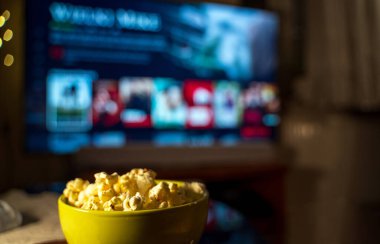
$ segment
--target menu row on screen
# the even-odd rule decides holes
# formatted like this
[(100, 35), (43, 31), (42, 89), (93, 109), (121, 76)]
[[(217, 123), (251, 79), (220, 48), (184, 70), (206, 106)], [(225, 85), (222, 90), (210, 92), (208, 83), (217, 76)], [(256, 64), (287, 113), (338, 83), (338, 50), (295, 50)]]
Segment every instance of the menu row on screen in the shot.
[(46, 126), (49, 132), (83, 132), (106, 129), (119, 128), (189, 129), (219, 129), (238, 128), (243, 126), (260, 125), (271, 127), (277, 126), (279, 122), (278, 114), (280, 105), (277, 87), (271, 83), (254, 81), (244, 86), (238, 82), (226, 80), (200, 80), (196, 79), (178, 80), (172, 78), (152, 77), (123, 77), (118, 80), (98, 79), (96, 72), (81, 70), (53, 70), (48, 74), (46, 94)]

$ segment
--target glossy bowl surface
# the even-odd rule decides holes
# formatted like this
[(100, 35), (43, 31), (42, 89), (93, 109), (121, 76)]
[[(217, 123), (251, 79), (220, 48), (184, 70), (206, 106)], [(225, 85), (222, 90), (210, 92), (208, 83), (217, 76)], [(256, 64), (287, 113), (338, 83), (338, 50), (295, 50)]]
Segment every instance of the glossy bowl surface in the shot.
[[(86, 210), (74, 207), (66, 204), (63, 195), (58, 198), (58, 208), (61, 227), (66, 239), (69, 244), (121, 244), (125, 243), (129, 244), (154, 243), (173, 243), (177, 244), (184, 243), (197, 243), (201, 236), (207, 220), (208, 204), (208, 194), (197, 201), (179, 206), (163, 209), (143, 210), (126, 212), (122, 211), (108, 211)], [(174, 181), (170, 181), (180, 185), (184, 182)]]

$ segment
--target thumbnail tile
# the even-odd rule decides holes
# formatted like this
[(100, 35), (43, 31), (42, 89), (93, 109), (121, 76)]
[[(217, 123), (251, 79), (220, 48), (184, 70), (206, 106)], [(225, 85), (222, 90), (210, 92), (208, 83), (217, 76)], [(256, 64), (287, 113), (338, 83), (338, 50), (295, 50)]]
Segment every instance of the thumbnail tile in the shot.
[(118, 125), (120, 122), (120, 116), (122, 109), (122, 104), (119, 95), (118, 86), (118, 82), (114, 80), (98, 80), (94, 83), (93, 90), (94, 88), (93, 97), (93, 120), (94, 126), (102, 128), (107, 128)]
[(215, 126), (218, 128), (234, 128), (239, 126), (241, 119), (241, 114), (242, 114), (240, 102), (240, 88), (238, 83), (229, 81), (219, 81), (215, 83), (214, 109), (215, 113)]
[(213, 89), (212, 82), (210, 81), (190, 80), (186, 80), (184, 84), (184, 94), (185, 100), (188, 106), (188, 111), (186, 121), (186, 128), (213, 128), (214, 117), (212, 108), (213, 94)]
[(124, 133), (123, 132), (115, 131), (110, 131), (108, 132), (98, 133), (94, 133), (92, 142), (95, 147), (103, 147), (107, 148), (108, 147), (121, 147), (125, 145), (126, 143), (126, 137)]
[(53, 152), (59, 154), (63, 154), (72, 153), (78, 151), (79, 149), (90, 145), (90, 138), (88, 134), (82, 133), (53, 133), (49, 135), (48, 134), (47, 145), (48, 149)]
[(152, 92), (153, 86), (152, 78), (134, 78), (125, 78), (121, 79), (120, 86), (120, 94), (124, 107), (121, 116), (122, 123), (127, 127), (143, 127), (148, 128), (152, 126), (151, 115)]
[(261, 138), (268, 138), (270, 137), (272, 132), (270, 128), (265, 126), (246, 126), (241, 128), (241, 134), (242, 138), (246, 139)]
[(173, 79), (161, 78), (156, 78), (154, 81), (154, 86), (152, 100), (152, 116), (153, 126), (157, 128), (182, 128), (185, 126), (187, 111), (187, 107), (184, 99), (182, 90), (181, 83)]
[(187, 133), (174, 131), (175, 132), (157, 132), (153, 137), (153, 141), (155, 145), (160, 146), (182, 146), (186, 144), (187, 138), (186, 134)]
[(96, 77), (96, 73), (92, 71), (74, 70), (51, 70), (48, 75), (47, 80), (47, 92), (46, 125), (48, 130), (56, 132), (73, 132), (86, 131), (90, 129), (92, 125), (91, 116), (92, 83)]
[(204, 132), (200, 133), (190, 133), (188, 136), (188, 142), (189, 146), (199, 147), (203, 147), (212, 146), (215, 142), (215, 136), (211, 133), (207, 132)]

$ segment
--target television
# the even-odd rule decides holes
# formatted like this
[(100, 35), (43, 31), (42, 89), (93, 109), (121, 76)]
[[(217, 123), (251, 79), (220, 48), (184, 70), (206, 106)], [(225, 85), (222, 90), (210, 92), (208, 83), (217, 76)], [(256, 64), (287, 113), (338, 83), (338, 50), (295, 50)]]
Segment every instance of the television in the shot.
[(25, 113), (26, 129), (25, 146), (28, 152), (44, 152), (56, 154), (72, 154), (84, 149), (123, 148), (139, 145), (155, 148), (209, 148), (217, 146), (232, 148), (242, 145), (255, 145), (274, 141), (279, 123), (280, 100), (276, 79), (277, 74), (279, 19), (275, 13), (260, 9), (213, 3), (167, 2), (158, 1), (76, 0), (37, 0), (26, 2)]

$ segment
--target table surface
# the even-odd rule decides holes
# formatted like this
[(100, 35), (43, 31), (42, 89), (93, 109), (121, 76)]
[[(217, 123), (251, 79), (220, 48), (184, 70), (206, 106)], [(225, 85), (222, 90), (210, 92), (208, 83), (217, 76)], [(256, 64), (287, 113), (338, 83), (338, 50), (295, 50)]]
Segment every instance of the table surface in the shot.
[(23, 219), (23, 224), (19, 227), (0, 233), (0, 243), (24, 244), (49, 243), (65, 243), (65, 242), (55, 240), (64, 240), (64, 237), (60, 227), (57, 205), (58, 194), (49, 192), (45, 192), (38, 194), (27, 194), (23, 191), (19, 190), (11, 190), (0, 196), (0, 199), (5, 201), (22, 213)]

